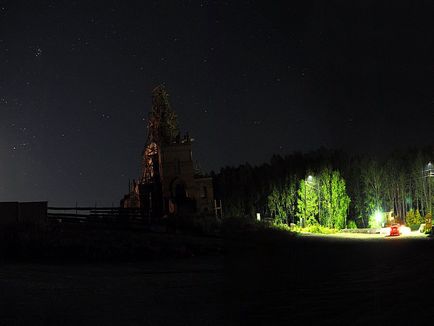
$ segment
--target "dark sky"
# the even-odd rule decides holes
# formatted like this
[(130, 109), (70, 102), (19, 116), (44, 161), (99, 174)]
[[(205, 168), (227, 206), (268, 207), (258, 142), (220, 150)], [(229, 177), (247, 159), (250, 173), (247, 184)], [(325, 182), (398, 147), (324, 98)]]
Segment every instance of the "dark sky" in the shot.
[(151, 89), (160, 83), (165, 83), (182, 129), (196, 139), (193, 154), (205, 171), (248, 161), (255, 165), (268, 160), (273, 153), (285, 154), (295, 150), (312, 150), (320, 147), (341, 148), (355, 152), (378, 152), (414, 145), (433, 144), (434, 102), (433, 1), (187, 1), (14, 1), (0, 1), (0, 200), (49, 200), (51, 204), (90, 203), (117, 203), (127, 189), (128, 179), (138, 177), (141, 152), (146, 140), (146, 121), (151, 102)]

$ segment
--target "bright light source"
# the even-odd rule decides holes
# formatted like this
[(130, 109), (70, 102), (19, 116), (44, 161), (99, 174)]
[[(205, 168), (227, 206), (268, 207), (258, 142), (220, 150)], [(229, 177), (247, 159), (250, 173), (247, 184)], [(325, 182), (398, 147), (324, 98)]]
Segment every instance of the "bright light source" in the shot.
[(261, 220), (261, 216), (260, 213), (256, 213), (257, 221), (260, 221)]
[(408, 227), (403, 225), (399, 227), (400, 234), (405, 235), (411, 234), (411, 229)]
[(382, 222), (383, 218), (383, 213), (379, 211), (376, 211), (374, 216), (376, 221), (376, 222), (380, 224)]
[(307, 179), (308, 182), (312, 182), (313, 180), (313, 176), (311, 175), (309, 175)]

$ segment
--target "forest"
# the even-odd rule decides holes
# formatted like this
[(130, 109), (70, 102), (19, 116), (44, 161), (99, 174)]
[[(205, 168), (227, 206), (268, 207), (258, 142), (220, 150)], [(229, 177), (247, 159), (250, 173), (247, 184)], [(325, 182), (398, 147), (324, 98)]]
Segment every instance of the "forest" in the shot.
[(246, 163), (236, 167), (224, 167), (217, 173), (212, 172), (215, 190), (215, 197), (222, 200), (224, 217), (241, 217), (255, 220), (257, 212), (277, 224), (297, 224), (303, 226), (316, 224), (336, 229), (378, 227), (387, 212), (391, 212), (400, 223), (404, 223), (415, 228), (432, 215), (434, 180), (433, 157), (434, 147), (396, 151), (379, 155), (349, 154), (340, 150), (330, 150), (322, 148), (318, 150), (304, 153), (294, 152), (285, 156), (273, 155), (268, 163), (256, 166)]

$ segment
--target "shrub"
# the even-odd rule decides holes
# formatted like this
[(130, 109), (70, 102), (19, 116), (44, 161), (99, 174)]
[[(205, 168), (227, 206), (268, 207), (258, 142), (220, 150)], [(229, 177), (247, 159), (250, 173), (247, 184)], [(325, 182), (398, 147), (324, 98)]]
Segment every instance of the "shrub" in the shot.
[(415, 213), (415, 220), (417, 224), (425, 223), (425, 218), (420, 214), (419, 210), (416, 210)]
[(313, 224), (303, 229), (304, 232), (316, 233), (323, 234), (331, 234), (339, 232), (336, 229), (330, 228), (317, 224)]
[(288, 231), (289, 232), (293, 231), (289, 225), (282, 223), (273, 223), (272, 228), (284, 231)]
[[(408, 226), (412, 229), (410, 230), (414, 230), (418, 229), (419, 225), (417, 216), (418, 212), (418, 210), (416, 214), (415, 213), (412, 208), (411, 210), (407, 212), (405, 220), (407, 225)], [(420, 217), (420, 214), (419, 215)]]
[(347, 224), (347, 228), (350, 229), (357, 229), (357, 226), (355, 221), (353, 220), (349, 220)]

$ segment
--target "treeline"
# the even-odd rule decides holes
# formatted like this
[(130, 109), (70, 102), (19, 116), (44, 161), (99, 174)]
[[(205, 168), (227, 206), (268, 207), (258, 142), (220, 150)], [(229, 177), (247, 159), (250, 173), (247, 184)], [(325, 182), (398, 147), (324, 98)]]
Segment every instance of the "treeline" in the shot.
[(319, 223), (326, 226), (340, 228), (355, 224), (359, 227), (369, 227), (370, 219), (376, 211), (387, 212), (393, 211), (397, 219), (404, 222), (408, 213), (424, 216), (432, 211), (434, 183), (433, 168), (427, 164), (434, 160), (434, 147), (426, 148), (395, 152), (382, 156), (351, 155), (342, 151), (322, 149), (307, 153), (295, 152), (286, 156), (274, 155), (269, 162), (258, 166), (252, 166), (246, 163), (237, 167), (224, 167), (217, 174), (213, 173), (216, 198), (222, 199), (224, 216), (254, 218), (258, 212), (264, 217), (270, 217), (280, 223)]

